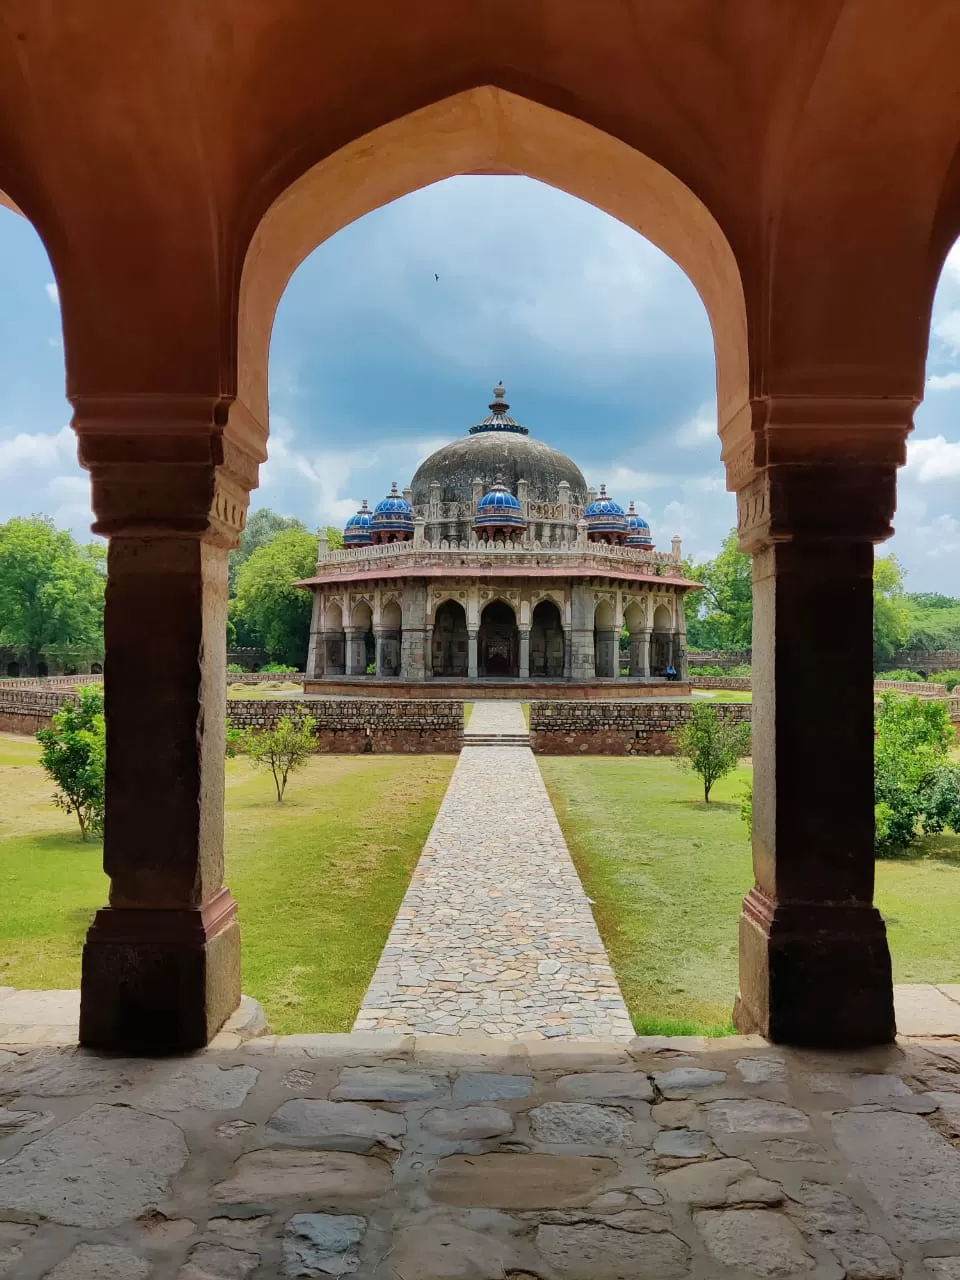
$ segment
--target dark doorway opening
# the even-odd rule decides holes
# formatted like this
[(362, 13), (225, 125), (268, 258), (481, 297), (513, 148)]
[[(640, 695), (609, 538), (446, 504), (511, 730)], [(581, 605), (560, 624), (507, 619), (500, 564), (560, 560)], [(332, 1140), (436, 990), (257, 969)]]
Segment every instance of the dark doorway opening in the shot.
[(480, 676), (501, 677), (517, 677), (519, 673), (519, 639), (515, 613), (509, 605), (502, 601), (495, 601), (486, 606), (481, 615), (481, 623), (478, 638), (478, 666)]
[(538, 603), (533, 611), (530, 641), (530, 675), (537, 677), (563, 678), (565, 665), (565, 645), (561, 614), (557, 605), (553, 601), (545, 600)]
[(436, 609), (432, 640), (432, 670), (435, 677), (466, 677), (468, 673), (468, 635), (465, 609), (460, 603), (447, 599)]

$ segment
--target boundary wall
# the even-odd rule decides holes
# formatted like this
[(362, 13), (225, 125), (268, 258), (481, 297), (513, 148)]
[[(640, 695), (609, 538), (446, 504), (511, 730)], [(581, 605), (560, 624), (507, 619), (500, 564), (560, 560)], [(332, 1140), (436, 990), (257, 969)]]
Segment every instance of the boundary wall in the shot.
[[(676, 755), (673, 736), (690, 717), (693, 704), (686, 702), (569, 702), (531, 702), (530, 732), (532, 749), (539, 754), (572, 755)], [(739, 722), (751, 722), (752, 705), (748, 703), (718, 704), (717, 711), (722, 718)]]

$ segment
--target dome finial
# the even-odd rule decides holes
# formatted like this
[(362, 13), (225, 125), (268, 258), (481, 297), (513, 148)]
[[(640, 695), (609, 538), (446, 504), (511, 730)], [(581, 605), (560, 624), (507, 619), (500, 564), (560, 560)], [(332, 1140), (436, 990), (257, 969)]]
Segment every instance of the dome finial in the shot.
[(493, 391), (494, 400), (489, 404), (490, 414), (484, 421), (470, 428), (469, 434), (475, 434), (488, 431), (505, 431), (524, 435), (528, 435), (528, 430), (512, 418), (509, 414), (510, 405), (505, 400), (506, 391), (501, 379)]
[(602, 483), (600, 486), (599, 495), (600, 499), (603, 499), (607, 497), (606, 488), (605, 484)]

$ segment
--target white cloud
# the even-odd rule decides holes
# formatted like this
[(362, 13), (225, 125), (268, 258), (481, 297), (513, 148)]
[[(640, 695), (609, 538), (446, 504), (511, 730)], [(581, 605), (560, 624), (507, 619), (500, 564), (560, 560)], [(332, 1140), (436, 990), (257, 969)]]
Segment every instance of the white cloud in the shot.
[(927, 439), (919, 439), (908, 442), (907, 461), (903, 477), (924, 484), (960, 478), (960, 442), (949, 442), (942, 435)]
[(933, 335), (955, 352), (960, 353), (960, 308), (955, 308), (947, 313), (933, 325)]
[(928, 390), (935, 391), (951, 390), (960, 388), (960, 371), (955, 371), (941, 375), (934, 375), (928, 378), (926, 385)]
[(55, 305), (59, 306), (59, 294), (58, 287), (55, 282), (47, 282), (45, 285), (45, 290), (50, 301)]
[(268, 462), (260, 469), (260, 490), (265, 493), (263, 501), (255, 500), (255, 506), (272, 505), (297, 514), (308, 523), (342, 525), (359, 507), (363, 496), (373, 505), (385, 494), (394, 478), (401, 488), (407, 484), (421, 461), (450, 440), (446, 437), (412, 439), (394, 438), (369, 441), (363, 448), (348, 450), (301, 447), (298, 442), (298, 433), (288, 419), (275, 416), (272, 420)]
[(960, 284), (960, 239), (954, 243), (954, 244), (947, 256), (944, 265), (944, 274), (951, 276)]
[(699, 447), (705, 442), (717, 436), (718, 426), (716, 405), (708, 403), (701, 406), (691, 419), (675, 430), (673, 441), (677, 447), (686, 449)]
[(32, 470), (43, 470), (76, 462), (76, 439), (70, 426), (64, 426), (58, 433), (19, 433), (6, 439), (0, 439), (0, 479), (11, 479), (15, 473)]

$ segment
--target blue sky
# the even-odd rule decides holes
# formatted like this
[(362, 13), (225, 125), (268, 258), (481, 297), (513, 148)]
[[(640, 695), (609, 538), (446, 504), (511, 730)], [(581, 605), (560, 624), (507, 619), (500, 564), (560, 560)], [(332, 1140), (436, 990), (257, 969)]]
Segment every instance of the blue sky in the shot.
[[(572, 455), (592, 484), (604, 482), (619, 501), (636, 500), (662, 547), (677, 532), (695, 557), (713, 554), (736, 518), (733, 496), (725, 492), (716, 431), (713, 351), (708, 319), (696, 291), (678, 267), (636, 233), (588, 205), (527, 178), (478, 176), (452, 179), (403, 198), (346, 228), (319, 248), (296, 272), (278, 310), (271, 356), (271, 454), (252, 502), (298, 516), (311, 525), (343, 522), (365, 496), (375, 503), (395, 478), (403, 486), (424, 456), (483, 417), (495, 381), (504, 379), (514, 415), (538, 437)], [(0, 518), (43, 511), (85, 538), (91, 519), (87, 478), (77, 465), (66, 400), (59, 309), (50, 265), (40, 241), (25, 221), (0, 208)], [(936, 299), (925, 399), (901, 477), (896, 538), (884, 548), (895, 550), (907, 568), (909, 589), (960, 591), (960, 246), (949, 258)]]

